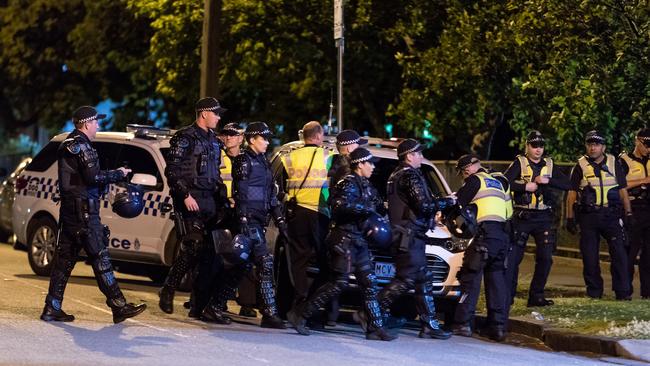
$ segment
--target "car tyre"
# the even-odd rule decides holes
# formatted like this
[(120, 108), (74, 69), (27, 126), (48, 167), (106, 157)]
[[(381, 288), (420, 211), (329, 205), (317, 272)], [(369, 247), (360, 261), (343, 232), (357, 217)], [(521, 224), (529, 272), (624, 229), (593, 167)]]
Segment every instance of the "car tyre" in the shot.
[(52, 219), (47, 217), (43, 217), (34, 220), (29, 224), (27, 234), (27, 252), (29, 264), (35, 274), (41, 276), (49, 276), (50, 274), (54, 257), (57, 235), (57, 227), (56, 222)]

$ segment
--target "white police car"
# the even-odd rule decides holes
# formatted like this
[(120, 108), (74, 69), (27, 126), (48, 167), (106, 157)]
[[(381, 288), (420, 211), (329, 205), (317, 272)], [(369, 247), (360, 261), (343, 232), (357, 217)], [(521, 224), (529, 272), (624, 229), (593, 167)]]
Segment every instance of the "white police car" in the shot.
[[(111, 195), (121, 188), (112, 184), (108, 192), (101, 201), (102, 207), (100, 213), (102, 222), (110, 227), (109, 250), (117, 271), (148, 276), (157, 281), (164, 279), (166, 267), (170, 266), (176, 253), (176, 239), (173, 222), (170, 218), (172, 204), (164, 174), (165, 162), (164, 156), (169, 147), (169, 139), (174, 131), (130, 124), (126, 132), (98, 132), (93, 146), (97, 149), (102, 169), (113, 169), (126, 165), (138, 174), (133, 178), (148, 182), (144, 194), (145, 205), (142, 214), (133, 219), (125, 219), (112, 212), (109, 202)], [(59, 212), (57, 177), (57, 149), (68, 133), (64, 133), (56, 136), (38, 153), (16, 181), (16, 194), (12, 215), (12, 225), (18, 241), (27, 247), (29, 264), (37, 275), (49, 275), (55, 246)]]
[[(470, 240), (453, 237), (444, 225), (440, 225), (426, 233), (429, 239), (426, 246), (427, 266), (429, 271), (433, 276), (433, 289), (439, 303), (445, 307), (452, 307), (446, 313), (453, 312), (453, 306), (460, 295), (459, 283), (456, 276), (461, 267), (465, 249), (470, 244)], [(398, 165), (396, 149), (401, 139), (384, 139), (363, 137), (368, 139), (368, 144), (363, 146), (379, 159), (370, 180), (377, 189), (382, 198), (386, 201), (386, 185), (390, 175)], [(282, 243), (276, 246), (277, 229), (270, 227), (267, 233), (267, 239), (274, 249), (276, 264), (277, 302), (282, 313), (291, 306), (293, 287), (289, 273), (287, 257)], [(444, 196), (451, 194), (451, 189), (440, 172), (433, 163), (424, 159), (421, 168), (432, 193)], [(390, 254), (373, 251), (375, 263), (375, 273), (380, 285), (385, 285), (395, 276), (395, 270), (394, 261)], [(303, 145), (302, 141), (295, 141), (281, 146), (272, 157), (271, 162), (274, 178), (281, 179), (283, 168), (280, 157), (294, 149)], [(415, 310), (412, 303), (406, 303), (402, 314), (414, 318)], [(325, 145), (335, 150), (335, 138), (331, 136), (326, 136)], [(311, 272), (316, 272), (315, 267)]]

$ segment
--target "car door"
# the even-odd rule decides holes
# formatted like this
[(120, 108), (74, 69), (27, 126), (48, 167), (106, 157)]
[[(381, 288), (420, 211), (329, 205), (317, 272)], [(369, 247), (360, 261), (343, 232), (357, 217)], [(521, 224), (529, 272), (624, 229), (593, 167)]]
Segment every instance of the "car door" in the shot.
[[(156, 187), (144, 187), (144, 208), (142, 213), (137, 217), (130, 219), (123, 218), (112, 212), (110, 206), (104, 210), (106, 214), (101, 217), (106, 217), (111, 229), (111, 236), (109, 240), (109, 247), (116, 253), (114, 257), (134, 260), (152, 258), (161, 256), (166, 238), (163, 233), (169, 220), (169, 213), (162, 209), (164, 204), (171, 204), (171, 198), (165, 193), (162, 175), (162, 166), (153, 154), (153, 149), (146, 146), (127, 144), (122, 144), (117, 155), (116, 160), (118, 166), (125, 166), (131, 169), (133, 173), (149, 174), (155, 177), (158, 183)], [(127, 183), (120, 183), (112, 186), (111, 196), (125, 189)]]

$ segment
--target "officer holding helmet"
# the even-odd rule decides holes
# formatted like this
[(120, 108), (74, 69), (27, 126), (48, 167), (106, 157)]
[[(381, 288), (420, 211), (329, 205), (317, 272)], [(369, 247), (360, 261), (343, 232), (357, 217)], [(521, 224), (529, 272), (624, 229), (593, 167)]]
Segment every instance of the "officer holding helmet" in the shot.
[(399, 164), (389, 178), (387, 186), (388, 206), (389, 216), (393, 232), (399, 237), (395, 254), (396, 275), (380, 293), (378, 299), (385, 315), (389, 314), (392, 303), (400, 296), (411, 290), (415, 290), (416, 306), (421, 323), (420, 338), (448, 339), (452, 334), (442, 329), (437, 321), (430, 274), (427, 271), (425, 248), (426, 233), (434, 224), (436, 213), (454, 204), (453, 198), (437, 198), (433, 196), (420, 169), (423, 159), (422, 151), (424, 147), (415, 139), (406, 139), (397, 146)]
[[(159, 306), (163, 312), (172, 314), (174, 294), (184, 276), (198, 264), (199, 257), (211, 254), (207, 252), (212, 250), (207, 234), (218, 211), (229, 204), (226, 194), (226, 189), (219, 174), (221, 147), (221, 143), (214, 131), (225, 110), (215, 98), (208, 97), (199, 100), (195, 105), (196, 119), (194, 123), (177, 131), (171, 139), (165, 172), (169, 185), (174, 207), (175, 225), (180, 243), (180, 251), (173, 264), (165, 282), (159, 293), (160, 297)], [(205, 275), (199, 272), (199, 276)]]
[(650, 299), (650, 191), (650, 179), (649, 175), (650, 169), (650, 128), (645, 128), (638, 131), (635, 140), (635, 147), (633, 153), (621, 153), (620, 160), (623, 170), (626, 175), (627, 185), (625, 189), (628, 193), (631, 205), (631, 212), (626, 212), (626, 224), (629, 235), (629, 247), (628, 264), (631, 284), (634, 276), (634, 265), (639, 255), (640, 292), (641, 298)]
[(332, 228), (326, 240), (330, 255), (330, 269), (333, 275), (331, 280), (317, 289), (305, 302), (296, 306), (287, 313), (287, 318), (301, 335), (310, 335), (306, 325), (307, 319), (331, 300), (338, 297), (348, 285), (350, 273), (354, 269), (355, 277), (363, 293), (366, 324), (366, 339), (389, 341), (396, 338), (385, 331), (380, 307), (377, 298), (377, 287), (376, 278), (368, 247), (368, 243), (362, 231), (364, 222), (373, 214), (385, 214), (384, 205), (376, 190), (368, 180), (374, 169), (374, 159), (371, 153), (363, 148), (358, 148), (349, 154), (351, 172), (336, 184), (335, 194), (330, 199), (333, 221)]
[[(246, 245), (250, 247), (250, 256), (236, 266), (226, 274), (225, 282), (215, 294), (209, 304), (204, 310), (203, 317), (208, 319), (220, 313), (232, 288), (237, 286), (241, 280), (252, 268), (253, 263), (257, 269), (258, 282), (262, 303), (262, 317), (261, 326), (267, 328), (285, 329), (284, 322), (278, 317), (273, 280), (273, 256), (269, 251), (265, 237), (265, 229), (271, 217), (282, 234), (286, 236), (287, 228), (277, 196), (278, 192), (273, 180), (270, 165), (265, 156), (272, 133), (265, 122), (252, 122), (247, 127), (244, 133), (248, 146), (233, 162), (233, 195), (235, 203), (235, 210), (240, 234), (236, 237), (248, 239)], [(239, 246), (238, 240), (234, 240), (233, 244)]]
[[(74, 112), (72, 118), (75, 128), (61, 144), (57, 152), (58, 164), (58, 181), (61, 203), (59, 216), (60, 224), (49, 288), (41, 318), (45, 321), (58, 321), (69, 322), (74, 320), (74, 316), (66, 313), (62, 309), (63, 295), (70, 275), (76, 263), (79, 252), (82, 248), (90, 260), (99, 288), (106, 298), (106, 303), (112, 310), (114, 324), (141, 313), (146, 308), (145, 304), (136, 305), (126, 302), (114, 275), (107, 247), (110, 234), (107, 226), (102, 225), (99, 214), (100, 206), (100, 198), (105, 192), (109, 184), (124, 181), (131, 170), (123, 167), (113, 170), (100, 170), (99, 157), (90, 142), (95, 139), (100, 120), (106, 117), (89, 106), (82, 106)], [(121, 209), (126, 209), (125, 214), (136, 214), (137, 210), (131, 212), (127, 203), (120, 199), (121, 208), (116, 208), (118, 213), (122, 213)], [(137, 201), (139, 197), (131, 197)]]
[(526, 141), (526, 155), (517, 155), (517, 158), (504, 173), (510, 184), (514, 197), (514, 212), (512, 221), (513, 231), (513, 243), (508, 262), (508, 267), (506, 271), (506, 283), (511, 286), (509, 301), (513, 302), (517, 287), (519, 266), (522, 260), (527, 242), (530, 235), (534, 237), (536, 245), (535, 267), (529, 291), (527, 306), (544, 306), (553, 305), (553, 301), (545, 298), (544, 289), (553, 261), (552, 256), (557, 240), (554, 210), (556, 201), (554, 195), (553, 189), (568, 190), (570, 186), (567, 178), (553, 163), (552, 158), (544, 156), (545, 139), (539, 131), (533, 131), (528, 134)]
[(583, 261), (583, 273), (588, 297), (601, 298), (603, 294), (603, 280), (600, 273), (599, 250), (601, 236), (607, 240), (611, 261), (612, 284), (617, 300), (631, 300), (630, 280), (628, 271), (625, 235), (621, 222), (622, 207), (627, 213), (632, 212), (626, 189), (627, 185), (626, 178), (620, 163), (615, 156), (605, 153), (605, 138), (596, 130), (587, 133), (585, 141), (586, 147), (586, 155), (582, 156), (574, 167), (571, 176), (571, 190), (567, 193), (566, 229), (573, 234), (577, 234), (577, 227), (580, 227), (580, 249)]
[(507, 228), (507, 222), (512, 213), (508, 183), (507, 179), (502, 175), (488, 172), (481, 166), (479, 156), (467, 153), (458, 160), (456, 168), (464, 179), (464, 183), (457, 192), (458, 204), (465, 207), (471, 204), (476, 206), (476, 219), (479, 225), (478, 232), (472, 243), (465, 252), (462, 267), (458, 274), (462, 294), (456, 309), (452, 331), (457, 335), (472, 337), (471, 324), (480, 292), (481, 281), (485, 276), (485, 292), (488, 314), (485, 335), (491, 339), (501, 343), (506, 337), (505, 326), (508, 315), (505, 301), (510, 290), (505, 281), (505, 261), (508, 253), (510, 238)]

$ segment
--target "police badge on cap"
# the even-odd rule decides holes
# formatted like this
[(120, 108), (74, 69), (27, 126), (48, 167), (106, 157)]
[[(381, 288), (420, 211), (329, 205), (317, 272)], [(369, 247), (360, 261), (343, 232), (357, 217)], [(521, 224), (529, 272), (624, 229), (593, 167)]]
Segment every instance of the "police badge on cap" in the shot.
[(98, 114), (95, 108), (90, 106), (82, 106), (75, 110), (73, 113), (72, 119), (74, 124), (77, 125), (95, 120), (105, 119), (106, 115), (104, 114)]
[(227, 109), (220, 106), (220, 104), (218, 100), (212, 97), (208, 97), (201, 99), (196, 103), (195, 108), (196, 112), (210, 111), (218, 115), (220, 115), (227, 111)]

